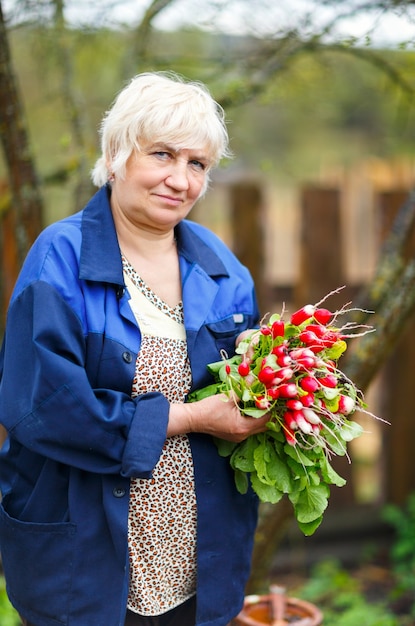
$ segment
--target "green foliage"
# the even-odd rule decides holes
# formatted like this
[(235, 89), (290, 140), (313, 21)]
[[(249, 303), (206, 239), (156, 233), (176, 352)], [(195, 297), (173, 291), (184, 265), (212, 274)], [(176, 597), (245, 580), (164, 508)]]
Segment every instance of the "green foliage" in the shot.
[[(241, 37), (225, 37), (188, 28), (177, 32), (152, 31), (151, 48), (145, 59), (138, 57), (135, 28), (70, 29), (66, 34), (65, 47), (72, 57), (72, 71), (69, 77), (63, 72), (57, 45), (58, 34), (48, 21), (42, 26), (22, 27), (9, 33), (13, 60), (28, 120), (33, 151), (41, 180), (55, 181), (66, 196), (57, 198), (49, 184), (43, 188), (48, 222), (81, 207), (72, 205), (72, 185), (77, 176), (70, 164), (79, 161), (79, 151), (62, 85), (70, 79), (70, 86), (81, 113), (83, 140), (82, 154), (93, 166), (98, 144), (97, 131), (101, 117), (125, 82), (136, 73), (150, 69), (173, 70), (208, 84), (216, 98), (227, 100), (249, 91), (249, 79), (253, 73), (246, 68), (261, 64), (261, 50), (266, 49), (270, 42)], [(318, 50), (306, 46), (269, 80), (261, 95), (234, 108), (226, 107), (231, 124), (232, 148), (241, 164), (266, 171), (271, 179), (305, 180), (319, 174), (323, 164), (347, 166), (375, 154), (386, 159), (405, 154), (412, 154), (415, 135), (415, 123), (410, 100), (402, 97), (402, 90), (387, 78), (387, 74), (353, 55), (322, 47)], [(415, 53), (408, 50), (381, 51), (387, 61), (412, 84), (415, 73)], [(68, 180), (58, 181), (53, 174), (68, 168)]]
[[(413, 590), (415, 587), (415, 492), (408, 499), (406, 506), (400, 507), (393, 505), (387, 505), (383, 512), (384, 519), (394, 527), (395, 533), (395, 540), (391, 550), (391, 555), (394, 573), (398, 582), (398, 586), (397, 593)], [(413, 610), (415, 616), (415, 603), (414, 601)]]
[(0, 577), (0, 622), (1, 626), (20, 626), (21, 622), (19, 618), (17, 613), (11, 605), (8, 599), (5, 588), (5, 582), (3, 577)]
[(324, 614), (324, 626), (396, 626), (400, 624), (397, 617), (392, 614), (384, 602), (368, 603), (360, 588), (359, 582), (340, 566), (336, 560), (328, 560), (320, 563), (312, 570), (309, 581), (301, 589), (297, 594), (303, 599), (316, 604)]

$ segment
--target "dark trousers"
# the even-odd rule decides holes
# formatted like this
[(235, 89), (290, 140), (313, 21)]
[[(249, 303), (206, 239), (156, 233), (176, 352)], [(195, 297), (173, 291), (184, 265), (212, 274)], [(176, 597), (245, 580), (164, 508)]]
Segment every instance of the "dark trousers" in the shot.
[[(124, 626), (195, 626), (196, 602), (195, 596), (194, 596), (177, 607), (161, 615), (152, 617), (143, 616), (127, 610), (127, 613)], [(23, 619), (22, 620), (23, 626), (35, 626), (35, 625)]]
[(177, 607), (159, 616), (142, 616), (127, 610), (126, 620), (124, 626), (195, 626), (196, 604), (196, 599), (194, 595), (193, 597)]

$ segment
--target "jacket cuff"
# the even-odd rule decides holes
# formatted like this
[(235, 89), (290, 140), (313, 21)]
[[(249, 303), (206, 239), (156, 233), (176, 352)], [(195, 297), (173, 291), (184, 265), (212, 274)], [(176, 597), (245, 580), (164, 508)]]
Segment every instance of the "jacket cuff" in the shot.
[(121, 475), (127, 477), (150, 478), (153, 470), (160, 457), (162, 449), (166, 439), (170, 405), (167, 399), (160, 393), (152, 392), (137, 397), (136, 411), (132, 420), (122, 460)]

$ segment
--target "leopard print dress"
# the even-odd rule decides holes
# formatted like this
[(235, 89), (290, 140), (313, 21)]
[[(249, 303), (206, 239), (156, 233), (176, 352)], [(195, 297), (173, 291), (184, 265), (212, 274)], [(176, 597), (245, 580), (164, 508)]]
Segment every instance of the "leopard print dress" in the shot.
[[(132, 479), (130, 489), (129, 525), (128, 531), (129, 541), (130, 578), (128, 608), (133, 612), (149, 616), (160, 615), (177, 606), (195, 594), (196, 582), (196, 523), (197, 519), (192, 457), (189, 442), (186, 434), (167, 438), (151, 479)], [(155, 294), (142, 280), (123, 256), (124, 277), (131, 298), (130, 304), (142, 334), (142, 341), (132, 388), (132, 396), (152, 391), (160, 391), (172, 403), (183, 402), (185, 395), (190, 390), (191, 375), (186, 346), (182, 303), (172, 309)]]

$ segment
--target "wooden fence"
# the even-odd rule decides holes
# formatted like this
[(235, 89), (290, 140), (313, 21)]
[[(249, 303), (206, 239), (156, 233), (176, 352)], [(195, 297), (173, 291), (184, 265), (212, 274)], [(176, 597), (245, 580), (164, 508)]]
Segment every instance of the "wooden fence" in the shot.
[[(256, 283), (262, 313), (281, 310), (283, 305), (290, 311), (309, 302), (316, 302), (333, 290), (345, 284), (345, 289), (330, 299), (330, 307), (337, 308), (354, 299), (362, 286), (369, 282), (374, 270), (380, 245), (389, 229), (394, 216), (407, 197), (411, 187), (382, 189), (375, 185), (365, 187), (365, 194), (356, 195), (357, 186), (350, 185), (346, 192), (338, 186), (308, 185), (303, 187), (296, 197), (283, 195), (278, 208), (274, 203), (275, 197), (262, 182), (245, 179), (223, 184), (220, 190), (202, 205), (194, 217), (217, 231), (250, 269)], [(347, 478), (347, 486), (332, 492), (331, 500), (339, 506), (392, 502), (402, 505), (415, 487), (412, 456), (415, 439), (415, 410), (410, 395), (414, 379), (412, 363), (415, 353), (415, 339), (412, 319), (397, 348), (365, 393), (371, 411), (389, 421), (390, 426), (363, 415), (357, 416), (367, 432), (351, 444), (352, 464), (345, 457), (336, 459), (334, 465), (341, 475)], [(415, 252), (415, 235), (406, 254), (414, 256)]]
[[(382, 190), (364, 183), (348, 185), (346, 194), (338, 185), (305, 185), (298, 195), (279, 190), (277, 204), (274, 191), (261, 182), (245, 177), (238, 180), (216, 185), (216, 190), (198, 205), (194, 218), (207, 224), (223, 238), (250, 269), (256, 283), (261, 312), (279, 311), (284, 304), (289, 311), (308, 302), (316, 302), (333, 289), (346, 284), (345, 289), (330, 300), (330, 306), (337, 307), (354, 298), (361, 286), (369, 281), (374, 269), (377, 252), (396, 212), (407, 196), (409, 184), (405, 188)], [(332, 499), (342, 504), (370, 501), (403, 503), (415, 487), (415, 475), (412, 464), (412, 447), (415, 441), (415, 424), (413, 402), (409, 399), (414, 377), (412, 364), (415, 353), (415, 336), (410, 326), (402, 335), (400, 343), (366, 394), (372, 409), (390, 422), (390, 426), (362, 419), (369, 432), (358, 439), (352, 449), (353, 461), (351, 465), (343, 458), (337, 460), (337, 470), (348, 479), (347, 487), (333, 491)], [(7, 236), (7, 216), (3, 215), (2, 231), (3, 291), (8, 297), (17, 269), (13, 264), (13, 240)], [(407, 252), (413, 256), (415, 252), (415, 236)]]
[[(399, 344), (366, 393), (373, 412), (390, 421), (390, 426), (363, 416), (359, 417), (368, 432), (351, 447), (354, 458), (352, 465), (343, 457), (335, 460), (336, 469), (347, 478), (347, 486), (341, 490), (333, 490), (332, 501), (347, 505), (362, 501), (373, 500), (403, 504), (410, 493), (415, 490), (415, 475), (412, 456), (415, 439), (415, 411), (411, 399), (411, 391), (414, 380), (413, 360), (415, 353), (415, 339), (412, 322), (401, 336)], [(234, 246), (240, 257), (252, 270), (257, 282), (262, 311), (269, 311), (284, 297), (288, 308), (292, 310), (307, 303), (317, 302), (328, 293), (345, 284), (345, 289), (330, 298), (330, 307), (337, 308), (353, 299), (364, 283), (348, 284), (345, 263), (347, 253), (344, 235), (340, 190), (315, 186), (303, 187), (300, 198), (299, 259), (298, 280), (290, 286), (282, 285), (281, 296), (278, 285), (264, 285), (263, 245), (259, 241), (265, 230), (257, 225), (264, 224), (261, 215), (261, 201), (249, 204), (255, 196), (251, 185), (245, 194), (240, 183), (237, 194), (231, 193), (232, 200), (239, 199), (232, 213), (234, 224), (232, 231), (238, 233), (238, 243), (244, 240), (244, 227), (250, 242), (255, 238), (256, 246), (249, 246), (249, 254), (243, 253), (246, 247)], [(374, 202), (376, 214), (374, 233), (366, 233), (365, 244), (370, 248), (374, 238), (378, 250), (398, 209), (405, 200), (409, 189), (375, 193)], [(408, 250), (407, 255), (415, 255), (415, 236)]]

